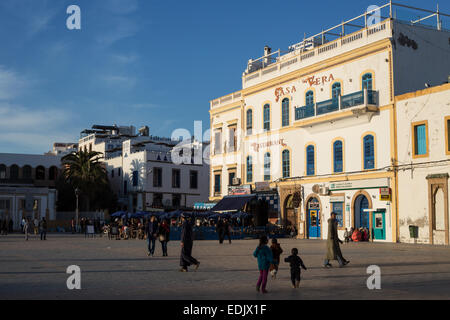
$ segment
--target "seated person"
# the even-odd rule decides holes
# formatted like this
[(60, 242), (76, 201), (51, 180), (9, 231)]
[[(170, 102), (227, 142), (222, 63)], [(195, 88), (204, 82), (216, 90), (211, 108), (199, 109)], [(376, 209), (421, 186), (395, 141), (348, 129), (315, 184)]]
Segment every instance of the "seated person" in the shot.
[(361, 241), (362, 237), (361, 231), (357, 229), (355, 229), (355, 230), (352, 234), (352, 241), (356, 242)]

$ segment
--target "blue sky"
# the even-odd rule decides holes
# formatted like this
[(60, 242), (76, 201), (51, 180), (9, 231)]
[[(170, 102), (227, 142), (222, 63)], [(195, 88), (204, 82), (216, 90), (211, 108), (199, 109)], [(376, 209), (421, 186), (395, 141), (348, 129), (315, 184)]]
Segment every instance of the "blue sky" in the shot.
[[(362, 13), (370, 4), (383, 5), (385, 1), (303, 1), (287, 0), (283, 1), (247, 0), (207, 1), (97, 0), (0, 0), (0, 152), (15, 153), (42, 153), (51, 149), (52, 142), (76, 142), (80, 131), (95, 124), (149, 125), (152, 134), (170, 136), (174, 129), (185, 128), (193, 132), (194, 120), (202, 120), (204, 131), (209, 127), (209, 100), (241, 89), (241, 77), (248, 59), (260, 57), (266, 44), (274, 49), (286, 50), (289, 45), (300, 41), (305, 33), (309, 36)], [(66, 29), (67, 7), (76, 3), (81, 9), (81, 30)], [(433, 1), (401, 1), (410, 5), (434, 9), (437, 3)], [(442, 12), (450, 13), (450, 3), (442, 1), (440, 8)]]

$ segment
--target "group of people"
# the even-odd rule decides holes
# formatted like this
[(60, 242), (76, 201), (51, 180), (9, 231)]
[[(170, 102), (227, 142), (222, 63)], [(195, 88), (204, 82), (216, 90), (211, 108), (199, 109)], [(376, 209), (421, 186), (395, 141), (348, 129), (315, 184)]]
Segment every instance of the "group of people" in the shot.
[[(267, 293), (266, 287), (269, 271), (272, 275), (274, 280), (278, 271), (278, 267), (280, 263), (280, 257), (283, 251), (276, 238), (273, 238), (271, 247), (268, 247), (268, 238), (264, 234), (260, 239), (260, 243), (253, 253), (253, 257), (257, 258), (259, 273), (259, 277), (256, 285), (256, 289), (258, 292)], [(337, 231), (338, 227), (338, 222), (336, 218), (336, 213), (332, 211), (330, 219), (328, 219), (328, 229), (327, 250), (323, 266), (326, 268), (332, 267), (330, 260), (337, 260), (340, 267), (343, 267), (350, 262), (344, 258), (340, 249), (340, 245), (344, 242), (339, 239)], [(299, 288), (301, 277), (301, 269), (307, 270), (300, 256), (297, 248), (293, 248), (291, 251), (291, 255), (285, 258), (284, 261), (290, 264), (290, 271), (292, 288)]]
[(0, 220), (0, 234), (2, 235), (6, 235), (9, 233), (13, 232), (13, 220), (11, 219), (10, 218), (9, 222), (7, 218), (3, 218), (5, 219)]
[(225, 235), (228, 239), (230, 244), (231, 244), (231, 236), (232, 228), (227, 219), (223, 219), (219, 218), (219, 219), (216, 226), (216, 231), (218, 235), (219, 239), (219, 243), (222, 244), (225, 238)]
[(344, 235), (345, 241), (347, 243), (351, 241), (353, 242), (368, 241), (369, 241), (370, 235), (369, 231), (366, 227), (354, 228), (352, 227), (349, 232), (346, 227)]
[(39, 231), (40, 235), (40, 239), (42, 240), (46, 240), (47, 230), (47, 222), (44, 216), (40, 222), (36, 217), (32, 222), (30, 218), (26, 217), (27, 218), (23, 218), (21, 223), (22, 231), (23, 232), (25, 236), (25, 240), (28, 241), (30, 233), (31, 234), (32, 230), (36, 236), (37, 235)]

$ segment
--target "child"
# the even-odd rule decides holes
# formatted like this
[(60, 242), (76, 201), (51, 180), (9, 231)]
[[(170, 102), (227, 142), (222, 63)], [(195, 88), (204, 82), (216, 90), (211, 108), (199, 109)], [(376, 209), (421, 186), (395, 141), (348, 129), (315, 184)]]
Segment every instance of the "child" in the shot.
[(292, 288), (299, 288), (301, 272), (300, 266), (302, 269), (307, 270), (307, 269), (304, 265), (302, 260), (298, 255), (298, 250), (297, 248), (293, 248), (291, 252), (293, 254), (285, 259), (285, 263), (286, 262), (290, 263), (291, 278), (292, 284)]
[(254, 252), (253, 255), (258, 261), (258, 268), (260, 272), (260, 275), (257, 283), (256, 288), (258, 292), (262, 289), (262, 293), (267, 293), (266, 288), (268, 274), (270, 265), (273, 261), (273, 257), (272, 252), (268, 246), (267, 247), (268, 239), (266, 236), (261, 236), (259, 245)]
[(280, 262), (280, 256), (283, 251), (279, 243), (278, 243), (276, 238), (272, 238), (272, 244), (270, 248), (272, 252), (273, 258), (273, 262), (270, 268), (271, 269), (270, 271), (273, 279), (275, 279), (278, 271), (278, 267)]
[(350, 233), (349, 233), (347, 228), (345, 228), (344, 236), (345, 240), (345, 243), (348, 243), (350, 240)]

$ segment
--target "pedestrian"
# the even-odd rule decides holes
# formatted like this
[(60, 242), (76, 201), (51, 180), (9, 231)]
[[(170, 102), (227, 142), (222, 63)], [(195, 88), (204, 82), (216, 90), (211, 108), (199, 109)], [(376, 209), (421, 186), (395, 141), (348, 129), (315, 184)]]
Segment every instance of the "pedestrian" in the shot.
[(24, 217), (21, 222), (21, 226), (22, 234), (24, 232), (24, 228), (26, 221)]
[(260, 274), (257, 283), (256, 288), (258, 292), (261, 290), (262, 293), (267, 293), (266, 288), (268, 274), (270, 266), (273, 262), (273, 257), (272, 252), (268, 246), (267, 247), (268, 240), (267, 236), (264, 235), (260, 237), (259, 246), (255, 250), (253, 254), (254, 257), (257, 258), (258, 263), (258, 267)]
[(348, 230), (349, 229), (345, 228), (344, 237), (344, 239), (345, 243), (349, 243), (351, 235)]
[(337, 222), (336, 217), (336, 213), (331, 211), (331, 216), (328, 220), (328, 230), (327, 249), (327, 253), (324, 262), (324, 267), (331, 267), (330, 260), (337, 260), (340, 267), (342, 267), (349, 263), (342, 255), (339, 244), (344, 242), (339, 239), (337, 231), (338, 220)]
[(46, 240), (47, 227), (47, 223), (45, 217), (43, 217), (41, 222), (40, 225), (40, 236), (41, 240)]
[(223, 220), (220, 218), (219, 217), (216, 227), (216, 231), (218, 235), (220, 245), (221, 244), (222, 244), (224, 239), (225, 231), (225, 226)]
[(161, 223), (159, 227), (159, 232), (158, 230), (159, 236), (159, 240), (161, 243), (162, 248), (163, 256), (168, 256), (167, 249), (167, 244), (170, 238), (170, 227), (166, 219), (164, 219)]
[(28, 237), (31, 226), (30, 225), (28, 218), (27, 219), (23, 219), (23, 232), (25, 235), (25, 240), (28, 241)]
[(290, 264), (290, 270), (291, 276), (292, 288), (299, 288), (300, 280), (301, 282), (301, 267), (305, 270), (307, 270), (302, 260), (298, 255), (298, 249), (294, 247), (291, 251), (291, 256), (285, 258), (285, 262), (286, 262)]
[(37, 235), (39, 230), (39, 221), (36, 217), (34, 220), (34, 235)]
[(9, 220), (9, 225), (8, 232), (11, 233), (13, 232), (13, 226), (14, 224), (12, 219)]
[(273, 262), (270, 269), (272, 269), (270, 271), (273, 279), (275, 279), (277, 274), (280, 261), (280, 255), (281, 255), (283, 251), (281, 247), (276, 238), (272, 238), (272, 243), (270, 248), (272, 252), (273, 258)]
[(193, 231), (191, 222), (190, 222), (183, 213), (181, 216), (182, 227), (181, 236), (180, 246), (181, 244), (181, 253), (180, 260), (181, 272), (187, 272), (190, 265), (196, 265), (195, 270), (199, 269), (200, 262), (192, 257), (193, 237)]
[(153, 215), (152, 215), (149, 222), (148, 222), (146, 230), (147, 240), (147, 245), (148, 251), (147, 255), (149, 256), (153, 256), (155, 251), (155, 243), (158, 233), (158, 223), (155, 216)]
[(74, 234), (76, 230), (75, 229), (76, 222), (74, 218), (72, 218), (71, 221), (71, 233)]
[(225, 219), (223, 227), (224, 231), (224, 234), (223, 239), (224, 239), (226, 235), (229, 241), (229, 244), (231, 244), (231, 232), (232, 228), (230, 224), (229, 224), (227, 219)]

